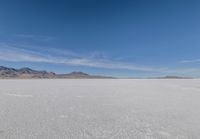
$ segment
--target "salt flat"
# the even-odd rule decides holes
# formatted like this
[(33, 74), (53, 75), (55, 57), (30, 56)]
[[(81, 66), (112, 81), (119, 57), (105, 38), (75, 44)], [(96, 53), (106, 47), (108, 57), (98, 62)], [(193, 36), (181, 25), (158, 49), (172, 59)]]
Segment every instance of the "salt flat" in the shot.
[(139, 80), (125, 79), (98, 79), (50, 80), (0, 80), (0, 139), (200, 139), (200, 80), (159, 80), (143, 79)]

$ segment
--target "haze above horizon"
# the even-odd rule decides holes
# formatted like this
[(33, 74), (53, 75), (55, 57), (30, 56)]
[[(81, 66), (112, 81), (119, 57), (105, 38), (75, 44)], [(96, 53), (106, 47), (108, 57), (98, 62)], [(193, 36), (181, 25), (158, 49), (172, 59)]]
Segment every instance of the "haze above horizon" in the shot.
[(13, 68), (28, 67), (39, 70), (53, 71), (59, 73), (65, 73), (73, 71), (80, 71), (92, 74), (106, 75), (118, 77), (145, 77), (170, 75), (183, 76), (200, 77), (200, 58), (199, 54), (200, 50), (200, 2), (193, 0), (155, 0), (151, 1), (147, 0), (61, 0), (0, 0), (0, 65)]

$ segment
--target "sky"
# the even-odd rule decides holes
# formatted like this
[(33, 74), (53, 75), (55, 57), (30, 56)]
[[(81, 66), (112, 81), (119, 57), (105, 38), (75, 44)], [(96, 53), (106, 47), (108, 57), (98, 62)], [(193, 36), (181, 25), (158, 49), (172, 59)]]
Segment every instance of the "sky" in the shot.
[(38, 70), (43, 70), (52, 71), (58, 73), (67, 73), (73, 71), (80, 71), (92, 74), (109, 75), (119, 77), (150, 77), (171, 75), (182, 76), (200, 77), (200, 2), (196, 0), (0, 0), (0, 65), (14, 68), (29, 67)]

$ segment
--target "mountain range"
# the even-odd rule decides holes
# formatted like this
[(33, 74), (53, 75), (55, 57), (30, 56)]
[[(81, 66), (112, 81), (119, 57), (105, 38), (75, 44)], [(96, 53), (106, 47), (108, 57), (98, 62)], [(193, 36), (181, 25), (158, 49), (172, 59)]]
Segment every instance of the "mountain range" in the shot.
[[(111, 79), (116, 77), (107, 76), (93, 75), (92, 75), (82, 72), (74, 72), (63, 74), (59, 74), (52, 72), (42, 71), (34, 70), (30, 68), (26, 67), (18, 69), (5, 67), (4, 66), (0, 66), (0, 79), (13, 79), (11, 78), (18, 79), (44, 79), (42, 78), (51, 79)], [(146, 78), (149, 79), (193, 79), (190, 77), (172, 76), (165, 76), (163, 77), (156, 77)], [(141, 79), (139, 78), (134, 78), (131, 77), (127, 78), (123, 78), (126, 79)]]
[(62, 79), (63, 78), (75, 79), (84, 78), (88, 79), (101, 78), (113, 78), (111, 77), (96, 75), (91, 75), (86, 73), (80, 72), (73, 72), (65, 74), (59, 74), (52, 72), (42, 71), (34, 70), (30, 68), (27, 67), (18, 69), (5, 67), (4, 66), (0, 66), (0, 78), (7, 79), (11, 78), (22, 79), (30, 79), (34, 78), (36, 79), (43, 78), (47, 78), (51, 79), (58, 78)]

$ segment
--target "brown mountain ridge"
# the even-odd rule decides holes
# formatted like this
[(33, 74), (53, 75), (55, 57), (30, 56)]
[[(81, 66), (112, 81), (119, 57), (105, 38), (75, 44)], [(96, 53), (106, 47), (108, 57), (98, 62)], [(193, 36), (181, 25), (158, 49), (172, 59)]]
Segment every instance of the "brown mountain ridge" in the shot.
[(65, 74), (59, 74), (52, 72), (42, 71), (34, 70), (30, 68), (26, 67), (18, 69), (5, 67), (4, 66), (0, 66), (0, 78), (5, 79), (15, 78), (18, 79), (30, 79), (34, 78), (36, 79), (45, 78), (49, 79), (58, 78), (63, 79), (61, 78), (78, 79), (83, 79), (81, 78), (89, 79), (93, 79), (98, 78), (96, 79), (107, 78), (113, 78), (111, 77), (96, 75), (92, 75), (82, 72), (73, 72)]

